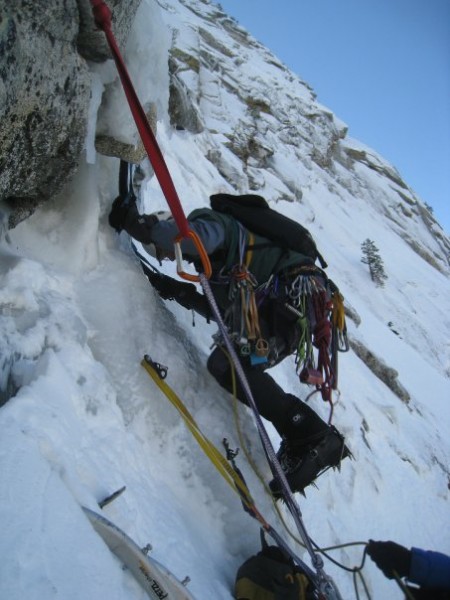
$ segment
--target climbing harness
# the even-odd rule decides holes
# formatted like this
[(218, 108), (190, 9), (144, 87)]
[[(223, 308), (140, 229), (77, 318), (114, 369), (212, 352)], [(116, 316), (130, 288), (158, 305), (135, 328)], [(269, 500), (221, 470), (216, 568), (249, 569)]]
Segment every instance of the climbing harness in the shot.
[(163, 156), (132, 83), (111, 28), (111, 11), (103, 0), (90, 0), (95, 21), (98, 27), (103, 30), (110, 48), (134, 119), (145, 149), (180, 232), (174, 241), (174, 246), (177, 263), (177, 271), (179, 276), (190, 281), (199, 281), (198, 276), (184, 272), (182, 261), (181, 240), (190, 238), (199, 253), (204, 272), (208, 279), (211, 275), (211, 267), (209, 258), (198, 235), (190, 229), (179, 198)]

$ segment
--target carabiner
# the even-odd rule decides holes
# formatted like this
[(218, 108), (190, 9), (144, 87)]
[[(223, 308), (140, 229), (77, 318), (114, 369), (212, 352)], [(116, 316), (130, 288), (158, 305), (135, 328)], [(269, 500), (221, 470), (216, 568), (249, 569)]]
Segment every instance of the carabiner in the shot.
[(174, 249), (177, 267), (177, 272), (180, 277), (188, 281), (196, 282), (200, 282), (200, 277), (197, 275), (190, 274), (183, 271), (182, 258), (181, 241), (187, 237), (191, 239), (197, 250), (201, 260), (205, 276), (208, 280), (211, 276), (212, 270), (208, 255), (197, 233), (192, 230), (188, 230), (187, 236), (180, 234), (174, 239)]

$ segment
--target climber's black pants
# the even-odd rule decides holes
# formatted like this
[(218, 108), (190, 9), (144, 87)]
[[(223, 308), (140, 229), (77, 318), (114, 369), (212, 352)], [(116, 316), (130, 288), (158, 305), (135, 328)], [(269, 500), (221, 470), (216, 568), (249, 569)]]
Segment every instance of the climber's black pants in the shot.
[[(241, 363), (256, 405), (260, 415), (272, 423), (280, 435), (293, 439), (306, 438), (327, 428), (326, 423), (307, 405), (294, 395), (286, 393), (282, 389), (269, 374), (259, 368), (251, 366), (245, 359)], [(232, 375), (232, 369), (227, 355), (220, 347), (216, 347), (208, 359), (207, 366), (208, 370), (223, 388), (231, 393), (233, 392)], [(243, 403), (248, 405), (247, 397), (240, 383), (238, 376), (236, 374), (236, 388), (237, 398)], [(294, 416), (301, 417), (293, 420)]]

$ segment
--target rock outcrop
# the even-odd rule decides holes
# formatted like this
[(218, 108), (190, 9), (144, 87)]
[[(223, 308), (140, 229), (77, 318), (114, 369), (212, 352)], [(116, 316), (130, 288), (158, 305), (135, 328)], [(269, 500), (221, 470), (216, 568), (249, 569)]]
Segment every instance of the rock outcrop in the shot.
[[(110, 55), (103, 33), (96, 29), (88, 0), (57, 0), (53, 3), (18, 0), (13, 3), (3, 3), (0, 19), (0, 201), (9, 217), (7, 226), (11, 228), (34, 212), (35, 208), (57, 194), (77, 169), (84, 146), (87, 126), (91, 81), (88, 60), (103, 61)], [(108, 4), (113, 13), (113, 29), (119, 43), (124, 43), (140, 0), (110, 0)]]
[(350, 346), (355, 353), (378, 378), (396, 395), (404, 402), (407, 403), (410, 401), (410, 393), (402, 386), (398, 380), (398, 373), (394, 368), (390, 367), (378, 356), (366, 347), (360, 340), (350, 339)]

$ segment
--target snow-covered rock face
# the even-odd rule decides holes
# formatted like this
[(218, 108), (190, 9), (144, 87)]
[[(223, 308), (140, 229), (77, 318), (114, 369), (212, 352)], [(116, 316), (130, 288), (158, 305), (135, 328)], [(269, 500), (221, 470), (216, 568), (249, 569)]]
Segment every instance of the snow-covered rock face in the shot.
[[(390, 278), (398, 276), (404, 296), (391, 311), (394, 315), (403, 310), (409, 294), (422, 297), (424, 312), (436, 303), (430, 296), (432, 284), (427, 276), (417, 284), (419, 290), (408, 291), (409, 279), (397, 250), (398, 244), (408, 261), (423, 265), (423, 261), (445, 276), (449, 276), (450, 242), (427, 208), (402, 179), (397, 170), (374, 150), (347, 136), (348, 128), (332, 111), (318, 103), (312, 90), (213, 2), (190, 0), (167, 0), (159, 3), (162, 19), (170, 31), (169, 59), (171, 79), (168, 119), (164, 113), (159, 116), (179, 132), (180, 139), (188, 139), (211, 164), (213, 174), (202, 197), (193, 197), (188, 186), (192, 176), (186, 173), (180, 179), (180, 188), (189, 208), (207, 203), (207, 194), (222, 190), (260, 193), (286, 214), (296, 214), (311, 229), (333, 270), (333, 257), (342, 251), (345, 256), (358, 264), (361, 257), (361, 244), (365, 238), (373, 239), (380, 249)], [(450, 361), (447, 341), (439, 334), (426, 332), (417, 314), (417, 324), (404, 334), (411, 346), (422, 351), (446, 370)], [(442, 301), (437, 310), (444, 323), (448, 323), (445, 298), (437, 292)], [(185, 156), (180, 165), (181, 174), (192, 167)], [(337, 272), (336, 277), (346, 293), (343, 273)], [(443, 352), (435, 350), (436, 335), (441, 339)], [(364, 214), (363, 228), (355, 228), (354, 223)]]
[(14, 218), (12, 224), (31, 213), (36, 205), (60, 190), (67, 177), (74, 173), (84, 142), (90, 91), (90, 76), (88, 67), (74, 49), (78, 28), (78, 11), (75, 3), (57, 2), (48, 7), (48, 12), (42, 9), (42, 3), (29, 3), (19, 2), (2, 12), (2, 68), (0, 146), (1, 159), (0, 178), (1, 199), (8, 199), (17, 213), (22, 210), (22, 216)]
[[(201, 132), (200, 121), (204, 122), (209, 158), (232, 187), (240, 191), (252, 190), (263, 193), (269, 187), (275, 188), (269, 200), (300, 200), (315, 178), (326, 179), (328, 186), (335, 186), (336, 199), (348, 195), (373, 203), (376, 210), (386, 216), (392, 227), (414, 250), (438, 270), (449, 274), (450, 243), (431, 214), (393, 167), (374, 151), (347, 137), (347, 127), (331, 111), (317, 103), (313, 91), (215, 4), (211, 2), (169, 0), (160, 4), (166, 11), (164, 17), (173, 30), (171, 53), (173, 102), (172, 121), (174, 125), (196, 133)], [(299, 165), (296, 173), (287, 172), (286, 163), (295, 163)], [(417, 239), (417, 231), (422, 231), (423, 240)], [(237, 157), (240, 169), (234, 168)], [(317, 196), (311, 206), (320, 200)]]

